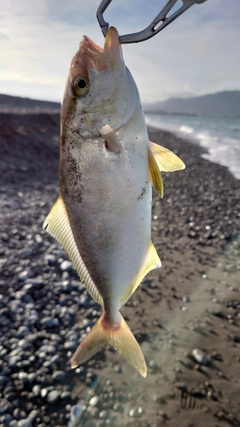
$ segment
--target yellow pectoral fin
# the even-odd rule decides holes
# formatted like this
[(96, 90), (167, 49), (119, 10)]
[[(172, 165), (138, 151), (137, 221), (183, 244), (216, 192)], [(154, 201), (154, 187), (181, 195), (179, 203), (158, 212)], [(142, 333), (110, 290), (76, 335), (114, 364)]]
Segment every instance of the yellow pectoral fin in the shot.
[(171, 172), (179, 170), (185, 169), (185, 165), (179, 157), (171, 151), (161, 146), (150, 141), (150, 148), (153, 155), (158, 165), (159, 170), (163, 172)]
[(88, 292), (94, 300), (103, 306), (103, 301), (101, 296), (96, 286), (92, 280), (84, 263), (81, 257), (72, 232), (68, 217), (63, 200), (59, 197), (55, 204), (54, 204), (43, 225), (43, 228), (47, 230), (52, 236), (56, 238), (61, 245), (62, 245), (68, 254), (72, 262), (74, 267), (77, 271), (81, 280), (85, 282), (85, 285)]
[(124, 305), (139, 285), (147, 273), (152, 270), (156, 268), (160, 268), (161, 266), (161, 262), (156, 250), (152, 242), (151, 241), (147, 249), (140, 268), (133, 282), (128, 289), (127, 289), (122, 298), (121, 301), (122, 306)]
[(164, 189), (163, 182), (160, 169), (158, 164), (155, 158), (150, 146), (148, 146), (148, 162), (150, 174), (151, 181), (156, 191), (157, 191), (161, 198), (162, 198), (164, 193)]

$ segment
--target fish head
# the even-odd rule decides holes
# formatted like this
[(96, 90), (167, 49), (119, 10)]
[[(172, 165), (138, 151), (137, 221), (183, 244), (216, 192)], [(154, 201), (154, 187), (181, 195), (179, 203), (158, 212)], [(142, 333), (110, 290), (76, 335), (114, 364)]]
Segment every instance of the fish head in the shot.
[(80, 136), (86, 138), (99, 136), (100, 130), (104, 126), (109, 125), (112, 129), (117, 130), (129, 120), (133, 114), (135, 108), (137, 96), (137, 89), (133, 79), (123, 60), (122, 50), (118, 33), (114, 27), (110, 27), (106, 35), (103, 49), (86, 36), (84, 36), (74, 57), (71, 64), (62, 105), (62, 131), (68, 129), (76, 136)]

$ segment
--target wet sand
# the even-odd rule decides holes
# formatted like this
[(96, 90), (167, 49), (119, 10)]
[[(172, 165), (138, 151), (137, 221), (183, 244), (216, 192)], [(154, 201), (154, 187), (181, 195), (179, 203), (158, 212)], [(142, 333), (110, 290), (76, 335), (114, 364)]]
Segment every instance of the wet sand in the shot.
[[(148, 366), (148, 377), (144, 379), (128, 365), (120, 355), (111, 349), (104, 350), (74, 373), (69, 368), (69, 359), (74, 350), (63, 345), (73, 331), (81, 337), (100, 314), (100, 308), (88, 299), (73, 269), (64, 270), (61, 263), (68, 258), (60, 246), (42, 230), (42, 223), (58, 193), (58, 145), (59, 115), (41, 114), (27, 115), (0, 114), (1, 218), (1, 250), (2, 266), (0, 278), (1, 313), (9, 323), (1, 323), (3, 353), (2, 368), (9, 383), (0, 382), (2, 399), (8, 408), (6, 401), (13, 402), (6, 387), (14, 389), (18, 400), (23, 395), (32, 402), (31, 411), (22, 403), (27, 418), (33, 409), (40, 413), (32, 422), (32, 426), (66, 426), (69, 420), (69, 412), (74, 404), (83, 405), (79, 426), (133, 426), (156, 427), (161, 425), (176, 426), (240, 426), (240, 238), (240, 183), (223, 167), (201, 158), (202, 148), (166, 132), (150, 129), (150, 139), (176, 152), (186, 164), (186, 170), (164, 175), (165, 194), (163, 200), (153, 193), (152, 239), (162, 260), (162, 268), (149, 274), (122, 310), (122, 314), (142, 347)], [(47, 353), (44, 368), (41, 372), (41, 357), (25, 368), (26, 373), (40, 372), (33, 383), (18, 380), (19, 366), (10, 367), (6, 351), (12, 350), (6, 342), (6, 335), (16, 338), (22, 318), (4, 310), (9, 302), (17, 298), (16, 293), (40, 276), (44, 285), (30, 294), (40, 319), (27, 326), (31, 334), (45, 335), (46, 345), (50, 345), (52, 333), (61, 336), (62, 341), (55, 345), (60, 358), (57, 366), (47, 367)], [(57, 391), (70, 393), (67, 401), (61, 396), (55, 401), (33, 393), (33, 386), (50, 387), (54, 384)], [(60, 304), (64, 308), (63, 295), (66, 295), (66, 308), (77, 308), (68, 323), (54, 308)], [(45, 330), (43, 320), (46, 310), (58, 317), (59, 323)], [(51, 376), (57, 368), (67, 372), (64, 384), (55, 384)], [(204, 351), (198, 361), (192, 355), (194, 348)], [(15, 420), (17, 412), (12, 409), (3, 410)], [(62, 292), (56, 290), (60, 282), (66, 289)], [(34, 351), (38, 351), (40, 346), (36, 340)], [(48, 294), (48, 305), (43, 295)], [(23, 271), (29, 272), (24, 279)]]

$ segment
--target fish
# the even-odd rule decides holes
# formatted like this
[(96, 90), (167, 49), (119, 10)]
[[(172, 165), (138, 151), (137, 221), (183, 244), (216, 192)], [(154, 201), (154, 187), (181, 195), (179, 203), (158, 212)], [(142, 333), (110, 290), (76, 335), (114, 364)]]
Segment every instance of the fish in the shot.
[(128, 300), (149, 271), (161, 266), (161, 261), (151, 240), (151, 224), (152, 184), (162, 198), (163, 195), (163, 182), (161, 172), (184, 169), (184, 163), (173, 153), (165, 148), (149, 141), (147, 130), (138, 90), (135, 82), (124, 62), (118, 31), (115, 27), (110, 27), (106, 35), (103, 49), (84, 35), (77, 51), (71, 62), (61, 109), (59, 188), (59, 197), (48, 214), (43, 226), (65, 249), (87, 290), (90, 295), (103, 309), (101, 316), (80, 344), (71, 360), (72, 369), (85, 362), (101, 349), (108, 345), (118, 350), (144, 378), (147, 374), (147, 366), (141, 349), (130, 329), (120, 313), (120, 309)]

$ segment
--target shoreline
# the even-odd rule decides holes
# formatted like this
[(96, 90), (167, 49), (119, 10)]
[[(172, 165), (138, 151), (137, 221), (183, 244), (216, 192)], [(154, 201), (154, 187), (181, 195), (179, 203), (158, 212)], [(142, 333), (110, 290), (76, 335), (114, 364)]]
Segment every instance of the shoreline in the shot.
[(189, 120), (188, 116), (182, 116), (180, 121), (177, 115), (172, 115), (164, 126), (164, 116), (160, 115), (152, 119), (150, 114), (146, 116), (147, 123), (151, 126), (159, 129), (168, 131), (180, 138), (198, 145), (206, 149), (206, 153), (203, 153), (202, 157), (213, 162), (227, 167), (236, 179), (240, 179), (240, 150), (239, 146), (240, 136), (238, 131), (239, 127), (239, 119), (202, 117), (193, 116), (191, 120)]
[[(3, 401), (4, 414), (17, 420), (15, 408), (23, 410), (22, 419), (31, 418), (32, 427), (67, 426), (70, 408), (75, 404), (86, 404), (90, 392), (96, 400), (86, 408), (80, 426), (92, 419), (92, 426), (105, 427), (107, 418), (116, 427), (124, 426), (153, 427), (164, 424), (174, 427), (180, 423), (183, 427), (191, 424), (195, 426), (239, 425), (240, 405), (238, 399), (240, 388), (240, 316), (239, 262), (240, 244), (240, 183), (225, 167), (202, 158), (203, 148), (165, 131), (149, 128), (150, 139), (175, 152), (187, 164), (184, 171), (163, 174), (165, 194), (162, 200), (153, 191), (152, 239), (162, 261), (162, 268), (149, 273), (123, 309), (122, 314), (141, 346), (148, 365), (148, 375), (145, 381), (124, 361), (123, 357), (111, 349), (104, 350), (75, 372), (70, 369), (69, 359), (86, 329), (100, 316), (100, 308), (87, 295), (74, 270), (64, 262), (68, 257), (58, 243), (42, 230), (42, 224), (58, 194), (58, 150), (59, 116), (46, 114), (24, 115), (0, 114), (1, 178), (1, 249), (2, 267), (0, 275), (1, 345), (1, 369), (4, 379), (0, 384)], [(192, 353), (193, 348), (199, 348), (205, 352), (209, 361), (206, 366), (193, 360)], [(62, 380), (56, 378), (56, 373), (60, 371)], [(17, 347), (18, 351), (17, 360), (14, 351)], [(35, 357), (27, 364), (31, 355)]]

